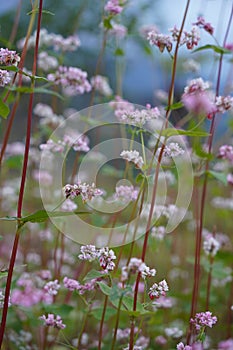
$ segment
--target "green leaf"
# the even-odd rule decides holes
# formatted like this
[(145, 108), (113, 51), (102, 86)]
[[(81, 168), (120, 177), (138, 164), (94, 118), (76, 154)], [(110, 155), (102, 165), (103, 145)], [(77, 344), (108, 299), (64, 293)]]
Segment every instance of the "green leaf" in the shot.
[[(116, 315), (117, 311), (116, 309), (108, 306), (106, 310), (104, 319), (107, 321), (112, 317)], [(96, 309), (92, 309), (91, 315), (92, 315), (99, 321), (101, 321), (103, 312), (103, 308), (94, 308)]]
[(182, 102), (180, 101), (178, 102), (177, 102), (171, 105), (170, 107), (166, 107), (165, 110), (174, 110), (182, 108), (184, 106)]
[(5, 119), (6, 119), (10, 111), (10, 110), (9, 106), (0, 99), (0, 116), (1, 116)]
[(9, 71), (18, 72), (19, 71), (18, 67), (17, 67), (13, 65), (11, 66), (0, 66), (1, 71), (2, 70), (6, 70)]
[[(64, 97), (58, 93), (54, 91), (50, 90), (46, 88), (40, 87), (36, 88), (26, 87), (19, 87), (14, 86), (7, 88), (12, 91), (17, 91), (21, 93), (36, 93), (49, 94), (57, 97), (63, 100), (64, 100)], [(41, 78), (40, 76), (39, 78)]]
[(92, 269), (94, 270), (89, 271), (86, 276), (85, 275), (84, 281), (97, 278), (108, 276), (108, 274), (103, 274), (103, 272), (99, 271)]
[(197, 52), (210, 49), (217, 53), (222, 54), (228, 54), (232, 53), (231, 51), (223, 47), (214, 45), (207, 44), (192, 51), (193, 53), (196, 52)]
[(117, 56), (124, 56), (124, 50), (120, 48), (118, 48), (116, 49), (114, 54)]
[(206, 173), (209, 175), (212, 177), (213, 177), (221, 182), (226, 186), (228, 184), (227, 179), (227, 175), (223, 173), (218, 172), (210, 170)]
[[(205, 137), (210, 135), (209, 133), (202, 131), (196, 130), (190, 130), (184, 131), (186, 130), (181, 130), (170, 128), (163, 130), (161, 134), (163, 136), (168, 137), (182, 135), (190, 136), (195, 137)], [(158, 131), (157, 131), (158, 133), (160, 132)]]
[(0, 271), (0, 279), (1, 279), (7, 276), (8, 275), (8, 271)]
[(108, 286), (103, 282), (97, 282), (97, 284), (98, 284), (100, 288), (103, 293), (104, 294), (109, 296), (111, 294), (112, 290), (112, 288)]
[(54, 211), (39, 210), (32, 214), (18, 219), (17, 217), (11, 216), (13, 217), (8, 216), (4, 217), (1, 217), (0, 220), (7, 221), (19, 221), (21, 226), (28, 222), (43, 222), (50, 218), (51, 217), (61, 217), (68, 216), (76, 214), (90, 214), (90, 212), (78, 211), (70, 212), (56, 211), (52, 212)]
[[(124, 296), (123, 299), (122, 303), (126, 309), (128, 311), (132, 313), (133, 311), (135, 314), (135, 310), (134, 312), (133, 309), (134, 298), (130, 296)], [(137, 302), (136, 307), (136, 312), (139, 315), (147, 313), (147, 311), (140, 302)]]
[(5, 164), (7, 168), (12, 169), (20, 169), (22, 164), (23, 156), (21, 155), (14, 155), (16, 156), (12, 156), (5, 160)]
[(105, 18), (103, 21), (104, 28), (106, 28), (108, 30), (112, 29), (113, 27), (111, 23), (111, 18)]

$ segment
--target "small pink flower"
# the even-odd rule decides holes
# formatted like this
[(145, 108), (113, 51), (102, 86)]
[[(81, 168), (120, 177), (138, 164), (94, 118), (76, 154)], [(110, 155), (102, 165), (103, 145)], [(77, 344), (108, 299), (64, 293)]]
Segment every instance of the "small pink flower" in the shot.
[(46, 326), (55, 328), (60, 329), (64, 329), (66, 326), (63, 322), (60, 316), (58, 315), (50, 314), (49, 313), (47, 317), (44, 315), (38, 318), (43, 321), (44, 321), (44, 325)]

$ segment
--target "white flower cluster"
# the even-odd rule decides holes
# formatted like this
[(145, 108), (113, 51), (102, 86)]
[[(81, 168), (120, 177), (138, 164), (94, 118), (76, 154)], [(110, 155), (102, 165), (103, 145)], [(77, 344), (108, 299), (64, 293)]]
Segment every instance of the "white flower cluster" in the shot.
[[(179, 156), (185, 153), (185, 151), (181, 148), (179, 144), (174, 142), (171, 142), (171, 143), (165, 146), (163, 154), (164, 157), (171, 157), (171, 158)], [(156, 153), (158, 157), (159, 153), (160, 155), (161, 148), (162, 147), (159, 147)]]
[(129, 151), (127, 150), (123, 150), (120, 155), (122, 158), (130, 162), (133, 162), (136, 166), (138, 168), (142, 168), (142, 167), (144, 164), (144, 162), (141, 156), (140, 156), (138, 151), (134, 150)]
[(109, 85), (108, 78), (100, 75), (95, 75), (97, 76), (92, 77), (90, 81), (91, 84), (94, 89), (104, 96), (111, 96), (112, 94), (112, 90)]
[[(80, 41), (77, 35), (73, 35), (66, 38), (65, 38), (59, 34), (52, 33), (48, 33), (47, 29), (41, 27), (40, 34), (39, 47), (51, 47), (56, 51), (75, 51), (80, 45)], [(32, 48), (35, 47), (35, 46), (37, 31), (34, 31), (33, 35), (28, 39), (28, 48)], [(26, 39), (27, 38), (23, 38), (18, 41), (17, 45), (19, 49), (22, 49), (25, 43)]]
[(155, 298), (159, 298), (161, 296), (166, 296), (166, 292), (169, 290), (168, 285), (166, 281), (167, 280), (163, 280), (158, 283), (154, 283), (150, 289), (148, 294), (151, 300), (153, 300)]
[(40, 125), (44, 125), (48, 126), (55, 127), (55, 128), (61, 125), (64, 120), (63, 116), (55, 114), (50, 106), (46, 104), (40, 103), (38, 103), (34, 108), (33, 113), (42, 118), (40, 120)]
[(97, 188), (93, 182), (90, 186), (90, 184), (83, 183), (79, 182), (79, 183), (72, 185), (68, 184), (64, 186), (63, 190), (66, 198), (70, 198), (73, 199), (78, 196), (80, 195), (82, 198), (83, 202), (87, 202), (85, 201), (90, 200), (94, 197), (101, 196), (103, 193), (103, 191)]
[(212, 235), (210, 234), (211, 235), (207, 235), (203, 243), (203, 248), (206, 255), (209, 255), (213, 257), (216, 255), (219, 250), (221, 246), (220, 242)]
[(154, 269), (150, 269), (141, 259), (133, 257), (134, 258), (131, 258), (128, 265), (122, 267), (121, 276), (121, 282), (126, 282), (128, 279), (130, 274), (140, 272), (143, 279), (144, 279), (147, 277), (151, 277), (155, 276), (156, 272), (156, 270)]
[(46, 72), (53, 70), (54, 70), (58, 67), (59, 63), (56, 57), (48, 55), (49, 54), (45, 51), (41, 52), (40, 52), (38, 56), (38, 68)]
[(134, 188), (134, 186), (125, 186), (121, 185), (116, 187), (115, 197), (119, 199), (125, 201), (129, 201), (127, 200), (133, 201), (137, 200), (138, 194), (139, 193), (138, 189)]
[(104, 247), (99, 249), (97, 248), (93, 245), (87, 245), (85, 246), (81, 246), (80, 250), (81, 252), (82, 253), (78, 256), (80, 260), (85, 260), (90, 262), (96, 260), (98, 260), (100, 265), (104, 270), (111, 271), (115, 268), (115, 264), (113, 260), (115, 260), (116, 256), (113, 250), (108, 248), (109, 247)]

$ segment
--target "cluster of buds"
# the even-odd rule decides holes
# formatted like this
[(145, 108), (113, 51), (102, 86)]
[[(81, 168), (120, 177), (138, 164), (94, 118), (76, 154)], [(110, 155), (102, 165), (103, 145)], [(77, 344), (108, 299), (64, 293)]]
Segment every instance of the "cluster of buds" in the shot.
[(148, 294), (151, 300), (156, 299), (154, 298), (159, 298), (161, 296), (165, 297), (166, 296), (166, 292), (169, 290), (167, 282), (164, 279), (157, 284), (158, 283), (154, 283), (150, 289)]
[(97, 188), (93, 182), (90, 186), (90, 184), (83, 183), (79, 182), (79, 183), (72, 185), (69, 184), (65, 185), (63, 189), (66, 199), (69, 198), (73, 199), (76, 197), (81, 196), (84, 203), (85, 202), (88, 200), (90, 200), (94, 197), (101, 196), (103, 193), (103, 191)]
[(133, 162), (136, 166), (138, 168), (142, 168), (142, 167), (144, 164), (144, 162), (141, 156), (140, 156), (138, 151), (134, 150), (133, 151), (123, 150), (120, 155), (122, 158), (129, 162)]

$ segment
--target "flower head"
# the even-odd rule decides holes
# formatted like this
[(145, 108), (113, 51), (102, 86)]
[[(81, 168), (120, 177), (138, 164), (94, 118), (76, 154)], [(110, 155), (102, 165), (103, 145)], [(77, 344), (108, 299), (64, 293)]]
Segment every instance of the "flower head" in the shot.
[(144, 162), (141, 156), (139, 156), (139, 152), (135, 150), (131, 151), (125, 150), (123, 150), (120, 155), (122, 158), (130, 162), (133, 162), (136, 166), (137, 168), (141, 168), (143, 166)]
[(194, 319), (192, 318), (190, 319), (190, 323), (193, 324), (196, 330), (199, 331), (203, 328), (208, 327), (212, 328), (213, 325), (216, 324), (217, 320), (217, 318), (216, 316), (212, 316), (212, 312), (208, 311), (205, 312), (197, 313)]
[(50, 314), (49, 313), (47, 317), (44, 315), (38, 318), (41, 319), (43, 321), (45, 326), (52, 327), (60, 329), (64, 329), (66, 326), (63, 322), (60, 316), (58, 315)]
[(150, 289), (148, 294), (151, 300), (153, 300), (155, 298), (159, 298), (161, 296), (166, 296), (166, 292), (169, 290), (167, 282), (164, 279), (157, 284), (158, 283), (154, 283)]

